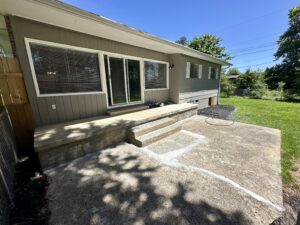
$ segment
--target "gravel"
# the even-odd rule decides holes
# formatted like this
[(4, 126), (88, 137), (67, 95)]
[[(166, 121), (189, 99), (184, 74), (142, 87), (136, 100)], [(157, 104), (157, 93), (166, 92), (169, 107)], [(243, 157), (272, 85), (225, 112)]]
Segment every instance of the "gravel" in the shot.
[(202, 115), (215, 118), (227, 120), (234, 120), (234, 113), (236, 110), (234, 106), (228, 105), (216, 105), (216, 106), (204, 108), (199, 110), (198, 113), (200, 115)]

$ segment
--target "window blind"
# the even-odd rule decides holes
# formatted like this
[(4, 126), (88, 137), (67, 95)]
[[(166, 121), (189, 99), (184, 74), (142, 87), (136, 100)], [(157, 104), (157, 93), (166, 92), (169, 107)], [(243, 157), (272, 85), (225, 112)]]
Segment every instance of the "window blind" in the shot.
[(87, 52), (74, 50), (65, 48), (61, 48), (33, 43), (30, 43), (30, 48), (37, 82), (39, 88), (40, 94), (56, 94), (84, 92), (92, 92), (101, 91), (101, 81), (100, 76), (98, 54)]

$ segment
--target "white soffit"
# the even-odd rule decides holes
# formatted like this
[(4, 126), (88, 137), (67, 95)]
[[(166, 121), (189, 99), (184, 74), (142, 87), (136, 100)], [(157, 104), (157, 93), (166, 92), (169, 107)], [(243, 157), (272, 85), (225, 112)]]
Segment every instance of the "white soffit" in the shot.
[(190, 56), (224, 65), (231, 65), (226, 62), (210, 56), (166, 40), (148, 34), (99, 16), (60, 2), (53, 0), (0, 0), (0, 13), (3, 14), (13, 15), (41, 22), (92, 35), (120, 42), (169, 54), (184, 54)]

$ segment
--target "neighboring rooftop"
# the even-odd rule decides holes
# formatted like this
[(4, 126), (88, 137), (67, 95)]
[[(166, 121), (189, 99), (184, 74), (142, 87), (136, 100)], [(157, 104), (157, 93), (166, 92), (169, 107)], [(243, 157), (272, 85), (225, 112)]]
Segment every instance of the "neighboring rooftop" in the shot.
[(226, 77), (229, 79), (235, 79), (239, 77), (239, 75), (238, 74), (235, 74), (231, 75), (227, 75)]
[(0, 13), (4, 15), (9, 14), (57, 26), (76, 31), (116, 41), (169, 54), (182, 54), (212, 62), (223, 65), (230, 65), (230, 63), (212, 56), (164, 39), (155, 36), (116, 22), (98, 15), (80, 9), (64, 3), (54, 0), (25, 0), (21, 1), (17, 0), (0, 0), (1, 10), (0, 8)]

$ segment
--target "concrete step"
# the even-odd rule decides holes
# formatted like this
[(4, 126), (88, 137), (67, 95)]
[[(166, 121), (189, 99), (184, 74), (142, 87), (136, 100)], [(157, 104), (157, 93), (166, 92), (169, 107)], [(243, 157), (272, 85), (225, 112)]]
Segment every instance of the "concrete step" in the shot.
[(169, 117), (165, 117), (167, 118), (164, 118), (143, 124), (133, 127), (129, 129), (128, 134), (130, 138), (136, 138), (143, 135), (151, 132), (156, 130), (170, 125), (175, 123), (177, 121), (174, 119)]
[(131, 139), (131, 143), (139, 147), (143, 147), (153, 143), (164, 138), (181, 130), (182, 126), (176, 123), (159, 129), (143, 135), (135, 138)]
[(131, 106), (119, 108), (108, 110), (107, 113), (109, 116), (114, 116), (130, 113), (139, 111), (149, 109), (149, 106), (145, 105), (139, 105), (135, 106)]

